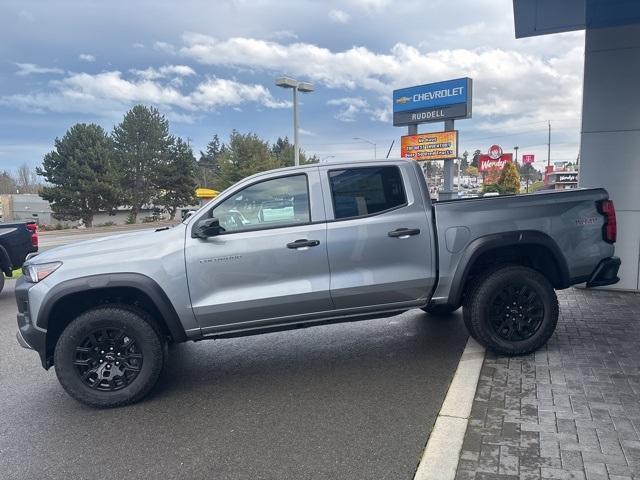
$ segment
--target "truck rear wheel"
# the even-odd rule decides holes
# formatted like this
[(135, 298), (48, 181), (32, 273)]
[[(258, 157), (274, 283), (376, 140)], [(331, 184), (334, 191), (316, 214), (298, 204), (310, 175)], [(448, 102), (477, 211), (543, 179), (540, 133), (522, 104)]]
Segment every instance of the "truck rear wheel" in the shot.
[(528, 267), (510, 265), (496, 269), (480, 280), (465, 299), (464, 314), (465, 321), (472, 336), (487, 348), (497, 353), (507, 355), (519, 355), (533, 352), (545, 344), (555, 331), (559, 313), (558, 303), (554, 288), (542, 274)]
[(164, 364), (163, 341), (159, 332), (143, 314), (125, 307), (109, 306), (92, 309), (82, 314), (72, 321), (62, 333), (55, 348), (54, 357), (55, 370), (60, 383), (71, 396), (80, 402), (93, 407), (104, 408), (121, 406), (135, 402), (145, 396), (157, 382)]

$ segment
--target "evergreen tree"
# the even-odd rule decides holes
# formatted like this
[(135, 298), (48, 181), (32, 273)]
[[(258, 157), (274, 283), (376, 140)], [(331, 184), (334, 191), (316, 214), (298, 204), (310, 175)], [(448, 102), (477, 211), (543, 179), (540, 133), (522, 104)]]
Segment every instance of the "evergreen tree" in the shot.
[(519, 193), (520, 189), (520, 176), (517, 169), (515, 164), (512, 162), (507, 162), (504, 167), (502, 171), (499, 179), (497, 183), (500, 189), (501, 193), (506, 194), (515, 194)]
[(479, 168), (479, 156), (481, 155), (481, 151), (478, 149), (476, 149), (473, 154), (471, 164), (471, 166), (478, 168)]
[(215, 186), (217, 190), (222, 190), (242, 179), (250, 175), (263, 171), (279, 167), (278, 161), (272, 156), (271, 151), (267, 142), (260, 139), (257, 135), (252, 133), (242, 134), (234, 130), (231, 134), (225, 152), (220, 156), (219, 173), (218, 178)]
[(469, 155), (469, 151), (464, 151), (461, 157), (460, 162), (460, 168), (462, 172), (464, 172), (468, 169), (469, 165), (468, 159)]
[(194, 178), (196, 171), (196, 161), (190, 146), (180, 138), (172, 138), (168, 149), (168, 153), (163, 162), (159, 165), (156, 173), (155, 184), (157, 191), (157, 195), (154, 200), (155, 205), (163, 206), (170, 216), (170, 220), (173, 220), (179, 207), (195, 204), (195, 190), (196, 186)]
[(116, 207), (119, 199), (118, 176), (113, 156), (112, 144), (110, 138), (100, 126), (93, 124), (76, 124), (69, 129), (62, 139), (56, 138), (54, 150), (44, 156), (42, 168), (37, 169), (37, 174), (43, 176), (49, 185), (42, 187), (40, 196), (51, 203), (51, 207), (56, 217), (66, 220), (82, 220), (87, 227), (91, 227), (94, 215), (98, 212), (104, 210), (110, 211)]
[[(287, 136), (283, 137), (285, 138), (279, 137), (278, 138), (271, 148), (271, 153), (275, 159), (279, 167), (284, 167), (293, 166), (295, 161), (295, 147), (290, 142)], [(299, 155), (299, 160), (301, 165), (313, 163), (319, 163), (319, 159), (315, 155), (309, 158), (307, 156), (305, 152), (301, 148)]]
[(225, 152), (226, 147), (220, 140), (217, 134), (214, 134), (212, 140), (207, 144), (205, 152), (200, 151), (200, 157), (198, 161), (199, 175), (199, 184), (204, 187), (209, 187), (214, 185), (216, 177), (219, 173), (219, 163), (221, 155)]
[(131, 206), (130, 220), (134, 222), (143, 206), (149, 204), (156, 195), (156, 173), (166, 157), (168, 148), (171, 142), (169, 134), (169, 125), (167, 120), (156, 108), (137, 105), (126, 113), (123, 120), (119, 125), (115, 126), (112, 134), (119, 170), (121, 174), (121, 183), (124, 195), (124, 201)]

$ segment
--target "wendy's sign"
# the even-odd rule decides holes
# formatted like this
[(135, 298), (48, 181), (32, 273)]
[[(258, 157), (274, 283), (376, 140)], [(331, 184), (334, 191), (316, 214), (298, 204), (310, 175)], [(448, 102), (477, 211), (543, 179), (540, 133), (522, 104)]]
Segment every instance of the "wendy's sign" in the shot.
[(502, 170), (507, 162), (513, 162), (513, 153), (504, 153), (502, 149), (499, 145), (492, 145), (489, 149), (487, 154), (483, 154), (479, 155), (478, 166), (479, 171), (483, 172), (495, 168)]

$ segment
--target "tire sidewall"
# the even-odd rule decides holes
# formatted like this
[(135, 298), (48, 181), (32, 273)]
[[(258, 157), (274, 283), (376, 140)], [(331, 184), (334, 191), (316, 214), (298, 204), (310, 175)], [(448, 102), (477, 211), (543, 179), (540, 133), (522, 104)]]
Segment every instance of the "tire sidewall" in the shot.
[[(55, 370), (60, 382), (70, 395), (80, 402), (97, 407), (112, 407), (134, 402), (146, 394), (156, 382), (163, 365), (163, 345), (157, 332), (146, 320), (136, 313), (124, 308), (111, 307), (95, 309), (84, 313), (70, 323), (63, 332), (55, 348), (54, 357)], [(94, 390), (82, 381), (73, 362), (76, 348), (91, 332), (102, 328), (121, 329), (134, 339), (143, 356), (141, 370), (133, 381), (124, 388), (111, 392)]]
[[(498, 353), (514, 355), (531, 353), (545, 344), (552, 335), (556, 328), (558, 316), (558, 304), (554, 289), (548, 280), (538, 272), (527, 267), (512, 266), (499, 269), (491, 273), (474, 292), (470, 319), (478, 338), (485, 346)], [(491, 303), (498, 291), (507, 286), (514, 284), (526, 285), (537, 293), (543, 304), (544, 312), (541, 324), (536, 332), (528, 339), (516, 341), (510, 341), (500, 336), (491, 323), (490, 313)]]

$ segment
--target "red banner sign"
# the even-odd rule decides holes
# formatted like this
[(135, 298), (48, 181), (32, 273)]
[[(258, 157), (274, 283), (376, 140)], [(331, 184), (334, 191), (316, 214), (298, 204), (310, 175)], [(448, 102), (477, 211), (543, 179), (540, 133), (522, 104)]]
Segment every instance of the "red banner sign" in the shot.
[(523, 164), (530, 164), (534, 163), (535, 159), (534, 158), (534, 154), (525, 154), (522, 156), (522, 160)]

